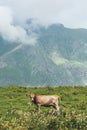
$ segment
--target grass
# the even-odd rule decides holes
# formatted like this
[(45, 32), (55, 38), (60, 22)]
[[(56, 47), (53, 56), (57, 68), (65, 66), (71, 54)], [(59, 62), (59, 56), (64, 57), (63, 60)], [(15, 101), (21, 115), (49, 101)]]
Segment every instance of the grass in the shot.
[[(80, 87), (82, 86), (76, 87), (71, 87), (73, 86), (65, 87), (42, 87), (44, 88), (38, 87), (26, 87), (16, 86), (10, 85), (12, 86), (0, 87), (0, 130), (39, 130), (40, 129), (45, 130), (86, 130), (87, 128), (87, 87)], [(53, 115), (48, 113), (50, 112), (48, 111), (52, 110), (52, 107), (47, 107), (49, 108), (43, 107), (41, 107), (41, 113), (38, 113), (34, 110), (36, 109), (35, 105), (31, 103), (31, 100), (25, 95), (29, 93), (32, 93), (50, 95), (59, 95), (61, 98), (59, 105), (60, 104), (61, 115), (59, 116), (57, 116), (55, 112)]]

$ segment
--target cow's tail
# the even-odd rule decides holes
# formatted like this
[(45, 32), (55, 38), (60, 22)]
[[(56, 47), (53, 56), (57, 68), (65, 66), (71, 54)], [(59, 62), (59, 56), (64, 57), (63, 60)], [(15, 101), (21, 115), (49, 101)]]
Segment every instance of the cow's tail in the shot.
[(58, 102), (60, 106), (62, 106), (66, 108), (68, 107), (61, 102), (62, 101), (62, 97), (58, 96), (58, 101), (60, 102)]
[(58, 96), (58, 103), (60, 106), (61, 102), (61, 98), (62, 97)]

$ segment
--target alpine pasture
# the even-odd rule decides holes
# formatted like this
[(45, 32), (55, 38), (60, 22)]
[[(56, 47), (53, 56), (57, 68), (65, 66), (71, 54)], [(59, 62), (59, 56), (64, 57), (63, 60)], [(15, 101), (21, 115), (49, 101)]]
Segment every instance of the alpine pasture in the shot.
[[(0, 130), (87, 130), (87, 87), (75, 86), (70, 86), (48, 87), (50, 86), (44, 87), (23, 87), (19, 86), (11, 85), (10, 86), (0, 87)], [(39, 113), (37, 112), (36, 107), (26, 95), (30, 93), (40, 94), (51, 95), (59, 95), (60, 97), (59, 105), (60, 107), (60, 115), (57, 115), (54, 111), (53, 115), (51, 112), (53, 112), (53, 108), (51, 107), (41, 107), (41, 112)]]

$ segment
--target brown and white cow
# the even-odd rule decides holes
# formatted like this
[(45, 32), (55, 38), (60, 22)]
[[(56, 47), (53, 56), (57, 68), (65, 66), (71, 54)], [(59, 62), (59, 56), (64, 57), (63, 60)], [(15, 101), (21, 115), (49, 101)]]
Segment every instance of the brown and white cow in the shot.
[(37, 106), (39, 112), (40, 110), (40, 106), (54, 106), (52, 107), (56, 109), (55, 110), (59, 113), (59, 107), (58, 103), (59, 99), (59, 96), (55, 95), (40, 95), (32, 94), (27, 95), (30, 97), (33, 103)]

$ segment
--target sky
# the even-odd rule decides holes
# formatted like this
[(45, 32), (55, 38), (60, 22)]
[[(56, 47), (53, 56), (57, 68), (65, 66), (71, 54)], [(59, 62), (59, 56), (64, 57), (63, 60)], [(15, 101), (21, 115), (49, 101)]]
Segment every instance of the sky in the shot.
[[(0, 0), (0, 7), (2, 7), (7, 8), (7, 7), (11, 10), (13, 14), (12, 14), (14, 19), (17, 23), (22, 24), (26, 19), (31, 18), (33, 18), (40, 19), (38, 20), (44, 24), (56, 23), (60, 23), (64, 24), (64, 26), (72, 28), (87, 28), (87, 0)], [(5, 8), (3, 12), (3, 13), (5, 17), (7, 9), (6, 11)], [(7, 12), (10, 13), (10, 11)], [(0, 11), (1, 13), (1, 9)]]
[(0, 0), (0, 35), (2, 35), (4, 39), (7, 39), (11, 41), (15, 41), (15, 39), (20, 42), (25, 42), (27, 45), (29, 40), (31, 41), (35, 39), (34, 37), (29, 39), (29, 38), (26, 33), (26, 32), (22, 26), (26, 21), (27, 19), (32, 18), (37, 19), (38, 22), (42, 24), (47, 25), (54, 23), (60, 23), (64, 25), (65, 27), (74, 28), (87, 28), (87, 0)]

